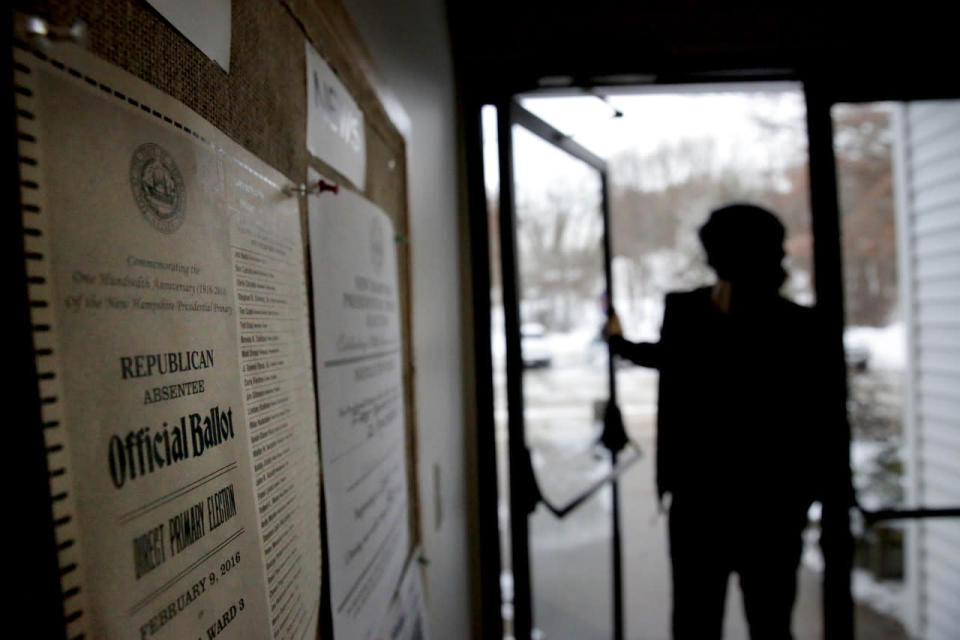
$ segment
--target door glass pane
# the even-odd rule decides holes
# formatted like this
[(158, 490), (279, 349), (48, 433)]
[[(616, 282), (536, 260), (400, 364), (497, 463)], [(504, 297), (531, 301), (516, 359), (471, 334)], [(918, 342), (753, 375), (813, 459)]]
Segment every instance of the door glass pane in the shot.
[[(724, 88), (656, 87), (637, 94), (615, 93), (564, 98), (548, 97), (524, 100), (524, 106), (576, 138), (578, 142), (609, 160), (610, 174), (613, 297), (626, 337), (633, 341), (658, 341), (666, 294), (713, 284), (715, 280), (698, 239), (698, 231), (712, 209), (737, 201), (755, 202), (776, 212), (786, 227), (786, 267), (790, 277), (780, 293), (799, 304), (813, 305), (812, 248), (804, 102), (799, 85), (777, 83)], [(646, 454), (621, 480), (626, 638), (663, 639), (671, 637), (671, 571), (666, 518), (660, 511), (654, 482), (657, 453), (658, 371), (619, 361), (616, 371), (619, 403), (627, 430)], [(793, 635), (799, 640), (822, 638), (820, 573), (814, 553), (808, 553), (798, 573), (798, 592), (793, 619)], [(746, 638), (748, 633), (737, 577), (730, 576), (724, 620), (724, 638)], [(703, 532), (703, 545), (721, 558), (729, 551), (716, 541), (726, 524), (716, 524)], [(816, 523), (805, 536), (809, 550), (817, 549)], [(690, 402), (697, 402), (701, 392), (690, 388)], [(685, 467), (682, 472), (701, 477), (697, 468)], [(694, 451), (699, 443), (690, 439), (687, 444)]]
[[(960, 269), (960, 101), (925, 102), (836, 105), (832, 115), (841, 211), (846, 321), (845, 337), (849, 392), (848, 409), (852, 435), (851, 459), (859, 501), (868, 510), (892, 507), (960, 507)], [(854, 595), (858, 602), (858, 637), (877, 637), (877, 621), (897, 630), (882, 637), (954, 638), (960, 623), (960, 610), (955, 605), (960, 579), (960, 523), (955, 519), (883, 521), (871, 526), (855, 523)]]
[(492, 104), (482, 107), (483, 158), (488, 222), (490, 285), (492, 377), (494, 413), (494, 433), (496, 456), (498, 509), (498, 525), (501, 567), (500, 565), (501, 611), (504, 637), (513, 637), (514, 595), (510, 517), (510, 483), (508, 452), (508, 414), (506, 392), (506, 347), (504, 330), (503, 289), (500, 274), (501, 265), (499, 223), (499, 142), (497, 134), (497, 110)]
[[(516, 224), (526, 438), (541, 490), (550, 502), (560, 507), (610, 470), (607, 452), (596, 444), (601, 430), (602, 403), (608, 398), (607, 347), (598, 334), (604, 321), (602, 301), (605, 292), (601, 177), (596, 170), (520, 127), (515, 125)], [(534, 625), (548, 638), (609, 638), (612, 623), (611, 506), (609, 489), (604, 489), (560, 521), (541, 504), (529, 520)]]

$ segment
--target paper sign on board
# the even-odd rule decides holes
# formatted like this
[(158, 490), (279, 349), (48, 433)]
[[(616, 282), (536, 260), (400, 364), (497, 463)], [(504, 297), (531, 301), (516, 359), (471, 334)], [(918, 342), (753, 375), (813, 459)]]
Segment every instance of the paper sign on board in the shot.
[(314, 47), (306, 42), (307, 96), (307, 147), (311, 154), (327, 163), (345, 176), (360, 190), (364, 190), (366, 167), (366, 150), (363, 113), (344, 85)]

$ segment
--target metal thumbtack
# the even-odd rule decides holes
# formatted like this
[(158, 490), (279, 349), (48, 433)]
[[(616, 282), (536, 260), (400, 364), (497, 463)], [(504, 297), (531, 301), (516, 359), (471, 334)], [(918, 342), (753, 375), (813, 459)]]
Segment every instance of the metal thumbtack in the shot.
[(285, 193), (289, 196), (297, 195), (302, 196), (306, 196), (312, 193), (318, 194), (329, 191), (336, 195), (339, 191), (339, 184), (325, 182), (322, 178), (317, 183), (310, 186), (302, 185), (292, 185), (285, 188)]
[(70, 26), (60, 26), (52, 25), (42, 17), (36, 16), (26, 16), (18, 26), (18, 31), (25, 36), (34, 44), (40, 46), (46, 46), (53, 42), (60, 41), (71, 41), (83, 47), (87, 46), (87, 28), (84, 22), (78, 21)]

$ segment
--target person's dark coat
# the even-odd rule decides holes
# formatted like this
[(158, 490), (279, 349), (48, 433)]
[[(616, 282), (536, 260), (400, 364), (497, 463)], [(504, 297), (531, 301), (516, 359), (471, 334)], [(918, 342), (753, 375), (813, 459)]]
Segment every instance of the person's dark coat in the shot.
[(725, 314), (711, 302), (709, 287), (692, 291), (667, 294), (660, 343), (635, 344), (618, 337), (611, 340), (615, 352), (642, 365), (660, 369), (658, 412), (656, 481), (659, 496), (670, 493), (673, 498), (747, 507), (785, 508), (802, 513), (816, 496), (824, 427), (823, 396), (818, 391), (823, 375), (814, 338), (813, 310), (775, 296), (764, 306), (741, 313)]
[(711, 288), (667, 295), (660, 343), (631, 343), (616, 335), (609, 340), (615, 352), (642, 365), (660, 369), (656, 479), (659, 496), (671, 495), (669, 531), (673, 584), (673, 631), (675, 640), (710, 640), (720, 638), (728, 573), (738, 572), (752, 639), (790, 639), (790, 617), (795, 597), (796, 571), (801, 551), (801, 537), (810, 503), (821, 495), (827, 412), (823, 405), (824, 371), (815, 339), (814, 312), (773, 294), (725, 313), (711, 300)]

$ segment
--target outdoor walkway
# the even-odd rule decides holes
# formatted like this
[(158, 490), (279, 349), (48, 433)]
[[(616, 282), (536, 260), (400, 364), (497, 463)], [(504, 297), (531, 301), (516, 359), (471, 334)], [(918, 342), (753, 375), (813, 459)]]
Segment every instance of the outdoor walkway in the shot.
[[(535, 621), (547, 640), (602, 640), (610, 637), (611, 589), (608, 495), (601, 495), (587, 503), (564, 522), (559, 522), (541, 507), (531, 521), (531, 563), (533, 571)], [(626, 476), (622, 484), (624, 569), (626, 597), (626, 637), (630, 640), (669, 640), (670, 581), (664, 516), (657, 514), (654, 498), (652, 456), (652, 438), (646, 437), (639, 442), (648, 453)], [(821, 640), (822, 632), (819, 574), (805, 567), (800, 573), (794, 620), (794, 640)], [(897, 622), (864, 606), (857, 606), (857, 637), (864, 640), (907, 640), (907, 636)], [(748, 636), (738, 584), (735, 575), (729, 584), (724, 640), (746, 640)]]
[[(610, 491), (602, 491), (560, 522), (541, 505), (530, 519), (530, 545), (534, 619), (545, 640), (605, 640), (611, 637), (612, 619)], [(646, 454), (624, 477), (621, 484), (621, 502), (626, 621), (626, 637), (630, 640), (670, 640), (670, 584), (665, 517), (657, 512), (654, 485), (654, 426), (656, 411), (656, 373), (636, 366), (619, 371), (620, 405), (627, 429)], [(548, 368), (527, 371), (524, 378), (527, 438), (542, 491), (555, 502), (564, 503), (604, 472), (603, 466), (591, 453), (591, 444), (597, 440), (597, 426), (592, 423), (593, 401), (607, 396), (604, 370), (559, 362)], [(807, 568), (800, 571), (794, 621), (794, 640), (820, 640), (822, 633), (819, 573)], [(895, 621), (861, 605), (857, 611), (857, 638), (864, 640), (906, 640), (907, 636)], [(745, 640), (748, 636), (736, 577), (729, 586), (724, 640)], [(506, 414), (502, 375), (496, 379), (502, 394), (496, 413), (501, 465), (506, 463)]]

